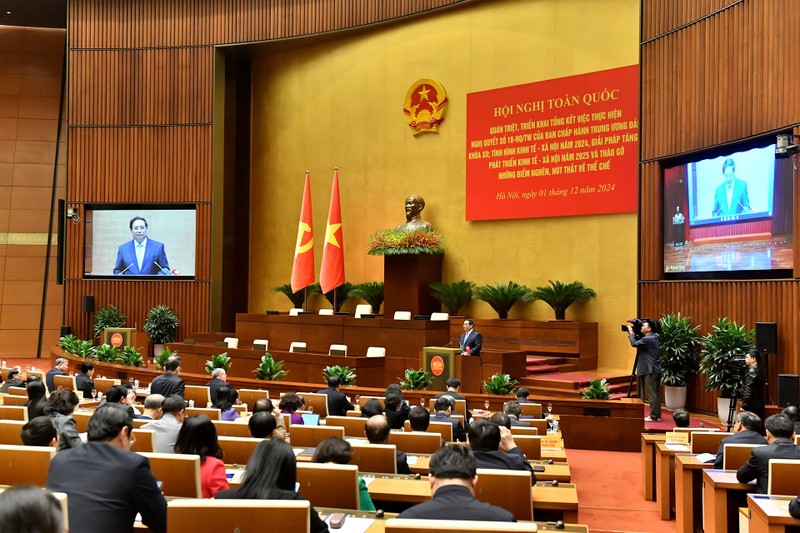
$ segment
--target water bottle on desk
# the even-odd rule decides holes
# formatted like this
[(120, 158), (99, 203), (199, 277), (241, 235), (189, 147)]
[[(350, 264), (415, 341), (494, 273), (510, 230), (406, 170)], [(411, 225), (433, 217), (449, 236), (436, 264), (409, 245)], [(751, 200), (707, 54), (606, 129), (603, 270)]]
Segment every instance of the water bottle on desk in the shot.
[(190, 399), (188, 403), (189, 404), (189, 408), (194, 408), (194, 404), (195, 404), (194, 400)]

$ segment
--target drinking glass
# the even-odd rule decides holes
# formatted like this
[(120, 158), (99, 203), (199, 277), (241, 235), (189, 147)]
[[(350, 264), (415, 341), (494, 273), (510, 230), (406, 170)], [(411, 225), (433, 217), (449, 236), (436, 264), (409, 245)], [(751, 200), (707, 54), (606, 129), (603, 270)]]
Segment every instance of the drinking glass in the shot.
[(97, 398), (97, 390), (93, 388), (91, 391), (91, 395), (93, 400), (96, 400)]
[(425, 399), (426, 398), (422, 397), (420, 399), (420, 406), (424, 408), (425, 406)]
[(553, 408), (551, 403), (548, 403), (546, 406), (548, 414), (551, 414), (552, 412), (552, 408)]
[(307, 409), (309, 413), (313, 413), (313, 405), (309, 405), (308, 407), (307, 405)]
[(487, 398), (484, 402), (484, 406), (486, 410), (489, 410), (490, 406), (490, 402)]

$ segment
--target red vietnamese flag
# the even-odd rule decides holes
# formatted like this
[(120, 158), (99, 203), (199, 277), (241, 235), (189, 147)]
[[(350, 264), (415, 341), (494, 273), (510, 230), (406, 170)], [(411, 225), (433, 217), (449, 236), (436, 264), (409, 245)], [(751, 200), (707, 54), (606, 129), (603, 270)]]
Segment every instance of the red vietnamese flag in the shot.
[(294, 258), (291, 279), (291, 287), (293, 292), (297, 292), (302, 289), (313, 283), (315, 279), (314, 268), (313, 233), (312, 210), (310, 189), (309, 172), (306, 171), (305, 183)]
[(328, 293), (345, 282), (342, 224), (338, 180), (338, 166), (334, 173), (329, 211), (320, 272), (320, 284), (323, 293)]

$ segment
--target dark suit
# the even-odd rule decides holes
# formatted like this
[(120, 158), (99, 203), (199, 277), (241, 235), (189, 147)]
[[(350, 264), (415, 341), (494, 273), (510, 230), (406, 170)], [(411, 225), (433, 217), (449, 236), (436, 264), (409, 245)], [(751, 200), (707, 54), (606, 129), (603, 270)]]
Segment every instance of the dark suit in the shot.
[(473, 451), (478, 468), (528, 471), (531, 475), (532, 484), (536, 483), (536, 477), (530, 463), (519, 448), (516, 447), (506, 452), (500, 450), (490, 451)]
[(397, 474), (412, 474), (409, 466), (407, 462), (407, 458), (405, 453), (398, 450), (396, 450), (397, 470)]
[(327, 399), (329, 415), (334, 416), (346, 416), (347, 410), (353, 410), (354, 406), (347, 399), (345, 395), (334, 388), (329, 387), (329, 388), (316, 392), (321, 394), (325, 394), (329, 397)]
[(482, 346), (482, 335), (473, 329), (469, 333), (469, 337), (465, 339), (467, 332), (461, 334), (459, 340), (459, 345), (462, 351), (467, 352), (467, 348), (469, 348), (469, 354), (475, 356), (479, 356)]
[(526, 422), (518, 420), (515, 415), (508, 415), (512, 427), (532, 427), (532, 424), (530, 422)]
[(92, 391), (94, 388), (94, 384), (92, 379), (86, 374), (82, 373), (75, 376), (76, 387), (79, 391), (83, 391), (85, 399), (92, 399)]
[(737, 474), (738, 481), (742, 483), (747, 483), (753, 480), (757, 480), (757, 488), (756, 493), (761, 494), (766, 494), (768, 486), (769, 459), (785, 459), (800, 460), (800, 448), (792, 440), (788, 439), (778, 438), (767, 446), (754, 448), (747, 463), (738, 469)]
[(54, 376), (59, 375), (66, 375), (66, 373), (57, 368), (53, 368), (46, 373), (45, 380), (46, 385), (49, 393), (55, 392), (56, 388), (54, 382)]
[(405, 421), (408, 419), (408, 413), (410, 409), (403, 409), (401, 406), (401, 409), (397, 411), (386, 410), (385, 415), (389, 423), (391, 429), (403, 429)]
[(0, 388), (0, 392), (4, 393), (8, 393), (8, 389), (11, 387), (24, 387), (25, 383), (12, 378), (13, 379), (6, 380)]
[(742, 409), (758, 415), (761, 420), (765, 420), (765, 407), (763, 398), (764, 392), (764, 380), (756, 363), (747, 367), (744, 379), (741, 395), (742, 401)]
[(151, 394), (160, 394), (166, 397), (177, 393), (180, 397), (185, 397), (185, 382), (178, 376), (171, 372), (166, 372), (163, 374), (158, 376), (151, 382), (150, 389)]
[(716, 189), (715, 194), (714, 205), (712, 211), (712, 216), (726, 216), (743, 213), (747, 213), (751, 212), (747, 187), (747, 183), (735, 177), (734, 181), (730, 205), (728, 204), (727, 193), (727, 183), (722, 183)]
[(725, 444), (767, 444), (765, 437), (755, 431), (748, 430), (733, 434), (722, 439), (718, 449), (714, 466), (715, 469), (723, 469), (723, 453)]
[[(413, 506), (403, 512), (397, 517), (403, 519), (428, 519), (451, 520), (492, 521), (517, 522), (511, 512), (496, 506), (476, 500), (467, 487), (456, 485), (446, 485), (438, 488), (429, 501)], [(435, 525), (430, 528), (435, 530)]]
[(793, 518), (800, 519), (800, 497), (797, 497), (789, 503), (789, 513)]
[[(297, 492), (274, 488), (269, 492), (269, 500), (295, 500), (304, 501), (307, 499)], [(328, 526), (321, 520), (317, 511), (311, 505), (310, 510), (310, 531), (313, 533), (323, 533), (329, 531)], [(238, 489), (231, 489), (217, 492), (215, 499), (239, 499)]]
[(141, 271), (139, 268), (136, 254), (135, 241), (132, 240), (119, 246), (113, 274), (117, 275), (124, 271), (124, 275), (170, 275), (162, 272), (156, 264), (156, 261), (163, 268), (169, 269), (169, 265), (165, 252), (164, 245), (159, 242), (148, 238), (145, 247)]
[(72, 533), (87, 533), (131, 531), (136, 513), (141, 513), (144, 524), (154, 531), (161, 532), (166, 531), (166, 501), (157, 487), (147, 459), (138, 454), (123, 450), (106, 443), (91, 442), (83, 446), (59, 452), (51, 461), (47, 481), (47, 489), (55, 491), (68, 493), (69, 528)]
[(443, 396), (449, 396), (457, 400), (464, 400), (466, 408), (466, 415), (465, 424), (469, 424), (469, 422), (472, 418), (472, 414), (468, 408), (468, 403), (467, 405), (466, 399), (463, 395), (456, 393), (458, 392), (448, 390), (447, 392), (436, 394), (433, 399), (438, 399)]
[(452, 424), (453, 428), (453, 441), (466, 442), (466, 433), (464, 427), (460, 421), (460, 420), (454, 418), (447, 415), (445, 411), (440, 411), (430, 418), (430, 422), (446, 422)]
[(218, 379), (213, 379), (206, 384), (210, 390), (210, 399), (212, 403), (215, 401), (216, 395), (219, 389), (224, 386), (229, 385), (225, 382)]

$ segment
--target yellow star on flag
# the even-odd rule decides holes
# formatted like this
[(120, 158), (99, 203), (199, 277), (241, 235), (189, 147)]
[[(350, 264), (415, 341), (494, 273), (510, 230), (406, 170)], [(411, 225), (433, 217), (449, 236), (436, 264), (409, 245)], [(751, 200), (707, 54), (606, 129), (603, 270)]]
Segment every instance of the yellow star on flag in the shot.
[(326, 232), (326, 242), (330, 243), (338, 248), (341, 248), (340, 244), (336, 241), (335, 232), (341, 228), (342, 224), (337, 222), (336, 224), (328, 224)]

